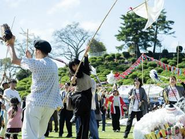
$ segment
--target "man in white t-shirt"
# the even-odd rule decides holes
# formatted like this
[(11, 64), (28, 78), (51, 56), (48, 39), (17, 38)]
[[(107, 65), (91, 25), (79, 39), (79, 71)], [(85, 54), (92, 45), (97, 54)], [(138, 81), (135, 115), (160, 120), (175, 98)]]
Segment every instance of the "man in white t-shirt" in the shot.
[(16, 97), (19, 101), (20, 102), (21, 102), (21, 98), (17, 90), (15, 90), (17, 82), (16, 80), (12, 79), (9, 83), (9, 85), (10, 87), (4, 91), (3, 97), (5, 100), (5, 105), (7, 112), (10, 107), (10, 101), (11, 99)]
[(56, 63), (55, 63), (48, 57), (48, 53), (50, 53), (52, 48), (50, 44), (46, 41), (42, 40), (38, 40), (34, 42), (34, 48), (35, 59), (34, 59), (29, 51), (26, 51), (26, 57), (21, 59), (17, 58), (17, 56), (14, 47), (15, 38), (14, 35), (11, 39), (6, 41), (6, 44), (9, 48), (11, 56), (12, 62), (14, 64), (21, 66), (22, 68), (30, 70), (32, 73), (32, 79), (31, 92), (26, 98), (26, 108), (24, 114), (24, 118), (22, 130), (22, 139), (44, 139), (44, 135), (47, 129), (47, 126), (50, 118), (55, 110), (59, 107), (63, 107), (62, 101), (61, 101), (59, 85), (58, 78), (58, 69)]

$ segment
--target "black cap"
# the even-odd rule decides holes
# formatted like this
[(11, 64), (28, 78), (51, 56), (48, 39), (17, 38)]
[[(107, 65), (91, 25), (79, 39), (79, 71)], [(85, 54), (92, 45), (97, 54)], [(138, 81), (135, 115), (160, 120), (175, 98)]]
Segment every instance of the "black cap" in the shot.
[(44, 53), (46, 54), (50, 53), (52, 49), (50, 44), (48, 44), (50, 43), (44, 40), (37, 40), (35, 41), (34, 42), (34, 46), (35, 48), (40, 50)]

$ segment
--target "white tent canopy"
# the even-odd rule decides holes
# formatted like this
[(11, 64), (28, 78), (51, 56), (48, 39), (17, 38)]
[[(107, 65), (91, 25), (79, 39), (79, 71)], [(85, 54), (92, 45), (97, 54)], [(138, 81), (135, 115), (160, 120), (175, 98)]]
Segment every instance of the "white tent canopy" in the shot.
[[(142, 86), (145, 90), (147, 95), (150, 97), (160, 97), (161, 91), (162, 93), (163, 88), (154, 84), (146, 84)], [(119, 87), (118, 90), (120, 94), (120, 96), (124, 98), (128, 98), (128, 94), (130, 90), (135, 86), (132, 85), (123, 85)]]

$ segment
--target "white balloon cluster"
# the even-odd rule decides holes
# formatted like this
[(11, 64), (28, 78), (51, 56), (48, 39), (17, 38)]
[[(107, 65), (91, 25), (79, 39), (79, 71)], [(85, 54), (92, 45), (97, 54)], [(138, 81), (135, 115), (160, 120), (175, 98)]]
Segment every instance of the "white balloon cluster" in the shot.
[(116, 79), (113, 73), (113, 71), (111, 71), (111, 73), (107, 75), (107, 82), (110, 84), (115, 84), (116, 83)]

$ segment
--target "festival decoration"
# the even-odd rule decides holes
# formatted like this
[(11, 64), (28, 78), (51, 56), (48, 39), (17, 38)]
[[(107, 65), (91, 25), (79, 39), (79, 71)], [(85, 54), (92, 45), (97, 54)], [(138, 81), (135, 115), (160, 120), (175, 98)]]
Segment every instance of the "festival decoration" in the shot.
[(100, 80), (98, 76), (97, 75), (96, 69), (91, 65), (91, 74), (95, 76), (98, 81), (101, 87), (101, 85), (102, 85)]
[(152, 71), (151, 69), (149, 76), (150, 74), (151, 79), (155, 82), (161, 82), (161, 81), (158, 75), (156, 70), (154, 68)]
[(132, 11), (136, 13), (138, 15), (146, 19), (148, 19), (148, 20), (143, 30), (145, 30), (149, 27), (155, 22), (156, 22), (164, 6), (164, 0), (156, 0), (154, 1), (154, 5), (153, 7), (148, 5), (148, 2), (145, 0), (145, 2), (136, 8), (132, 8)]
[[(157, 65), (158, 65), (164, 69), (165, 70), (171, 71), (172, 73), (180, 75), (183, 74), (185, 75), (185, 69), (182, 69), (169, 65), (162, 62), (153, 58), (154, 57), (150, 57), (144, 54), (142, 54), (136, 61), (135, 63), (130, 66), (127, 70), (122, 73), (118, 73), (118, 71), (115, 75), (115, 77), (117, 80), (122, 79), (123, 79), (128, 75), (134, 70), (138, 68), (138, 67), (142, 62), (142, 60), (152, 61), (157, 63)], [(160, 77), (166, 78), (167, 77), (157, 75)]]
[(107, 82), (110, 84), (115, 84), (116, 83), (116, 79), (113, 73), (113, 71), (111, 71), (111, 73), (107, 75)]
[(93, 75), (97, 75), (96, 69), (91, 65), (91, 74)]
[(185, 123), (185, 113), (179, 108), (175, 106), (172, 106), (168, 105), (164, 108), (162, 108), (148, 113), (141, 118), (135, 125), (133, 131), (133, 135), (135, 139), (162, 139), (160, 138), (169, 139), (182, 139), (185, 137), (184, 134), (185, 127), (184, 129)]

